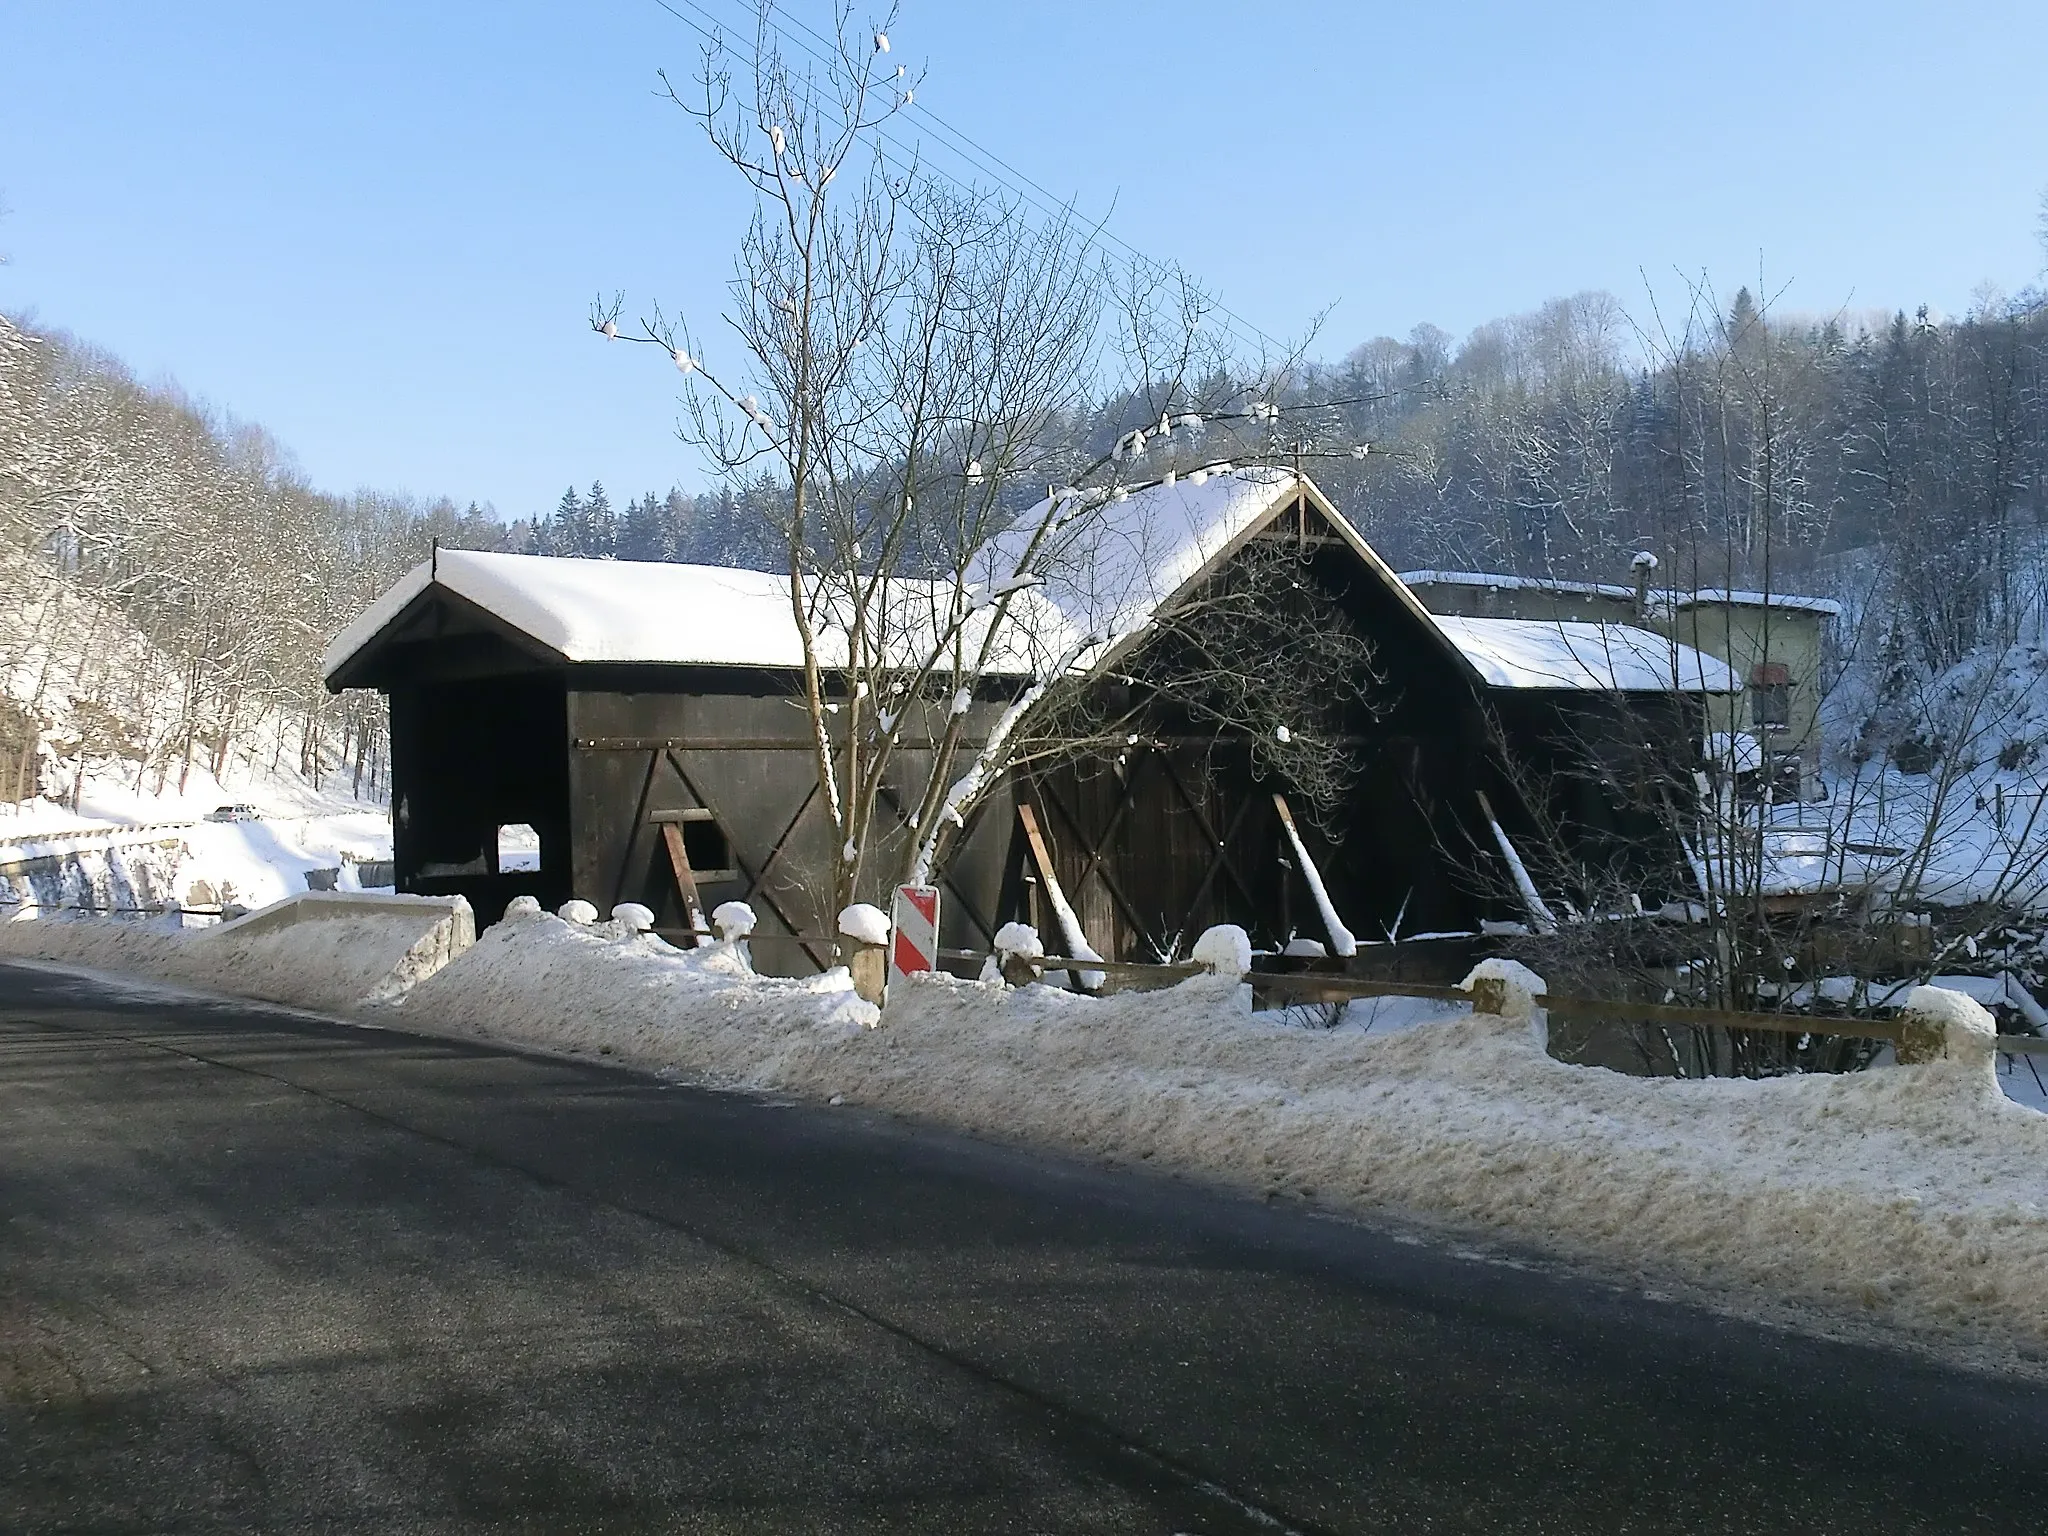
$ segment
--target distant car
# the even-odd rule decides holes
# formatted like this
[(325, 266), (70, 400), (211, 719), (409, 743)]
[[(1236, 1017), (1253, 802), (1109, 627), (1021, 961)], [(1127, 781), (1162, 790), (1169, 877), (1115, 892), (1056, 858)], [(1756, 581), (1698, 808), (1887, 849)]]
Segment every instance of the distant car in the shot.
[(246, 804), (229, 804), (216, 807), (203, 818), (210, 822), (240, 822), (258, 820), (259, 814), (254, 806)]

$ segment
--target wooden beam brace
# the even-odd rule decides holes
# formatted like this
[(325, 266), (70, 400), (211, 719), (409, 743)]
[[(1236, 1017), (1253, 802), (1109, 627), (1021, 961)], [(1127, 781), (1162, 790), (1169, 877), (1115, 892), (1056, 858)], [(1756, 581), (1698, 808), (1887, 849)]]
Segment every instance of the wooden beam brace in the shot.
[[(1056, 906), (1072, 910), (1071, 903), (1067, 901), (1034, 809), (1028, 801), (1020, 796), (1017, 803), (1018, 816), (1044, 887)], [(1086, 991), (1094, 990), (1083, 986), (1080, 971), (1071, 969), (1067, 973), (1076, 989)], [(1062, 946), (1070, 945), (1074, 936), (1062, 933)], [(1078, 928), (1079, 920), (1077, 912), (1074, 920)]]
[(708, 926), (702, 910), (702, 904), (683, 838), (681, 824), (666, 820), (660, 826), (680, 896), (687, 924), (692, 930), (702, 930)]
[[(1090, 873), (1105, 889), (1133, 930), (1153, 943), (1155, 950), (1163, 949), (1163, 936), (1154, 936), (1135, 904), (1128, 897), (1111, 873), (1109, 867), (1098, 863), (1091, 866)], [(1078, 842), (1082, 835), (1079, 819), (1051, 787), (1049, 782), (1037, 786), (1048, 807), (1058, 812)]]

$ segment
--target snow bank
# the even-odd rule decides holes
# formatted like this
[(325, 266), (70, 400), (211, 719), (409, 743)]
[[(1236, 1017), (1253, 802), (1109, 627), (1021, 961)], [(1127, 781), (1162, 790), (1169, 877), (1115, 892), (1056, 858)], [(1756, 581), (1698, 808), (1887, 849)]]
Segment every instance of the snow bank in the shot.
[[(1946, 1053), (1925, 1065), (1763, 1081), (1643, 1079), (1554, 1061), (1527, 1023), (1441, 1005), (1377, 1029), (1349, 1008), (1339, 1029), (1305, 1029), (1285, 1015), (1255, 1015), (1235, 975), (1200, 976), (1168, 991), (1089, 998), (1042, 985), (1013, 988), (920, 974), (898, 982), (886, 1017), (856, 997), (844, 969), (806, 980), (756, 977), (730, 942), (682, 952), (618, 923), (570, 924), (525, 904), (468, 947), (359, 1007), (358, 1018), (429, 1033), (492, 1039), (723, 1084), (844, 1100), (1017, 1141), (1189, 1171), (1270, 1195), (1308, 1197), (1338, 1208), (1416, 1211), (1743, 1296), (1812, 1304), (1930, 1342), (2011, 1352), (2048, 1350), (2047, 1117), (2005, 1099), (1977, 1010), (1944, 994), (1914, 995), (1912, 1007), (1942, 1033)], [(287, 1001), (310, 1002), (303, 975), (356, 967), (336, 997), (398, 951), (399, 922), (265, 924), (181, 933), (157, 925), (43, 921), (0, 926), (0, 948), (265, 994), (287, 968), (300, 978)]]
[(456, 899), (388, 895), (305, 893), (231, 922), (200, 929), (182, 929), (178, 917), (144, 921), (47, 917), (0, 923), (0, 955), (59, 961), (133, 974), (326, 1012), (344, 1012), (366, 1002), (394, 996), (443, 967), (474, 942), (474, 923), (466, 902)]
[(755, 976), (730, 941), (679, 951), (653, 935), (618, 936), (537, 912), (509, 913), (457, 961), (398, 998), (366, 1010), (366, 1018), (423, 1032), (495, 1039), (557, 1052), (603, 1056), (650, 1069), (679, 1069), (697, 1080), (768, 1089), (798, 1080), (827, 1084), (832, 1074), (814, 1067), (819, 1052), (834, 1061), (878, 1022), (879, 1011), (857, 997), (844, 967), (805, 980)]

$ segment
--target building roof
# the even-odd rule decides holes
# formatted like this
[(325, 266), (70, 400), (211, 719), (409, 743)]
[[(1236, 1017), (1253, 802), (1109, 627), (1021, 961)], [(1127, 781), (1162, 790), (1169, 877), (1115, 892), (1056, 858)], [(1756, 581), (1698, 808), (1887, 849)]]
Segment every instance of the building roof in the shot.
[(1418, 570), (1400, 573), (1399, 578), (1406, 586), (1439, 585), (1508, 590), (1526, 590), (1569, 595), (1597, 596), (1631, 600), (1637, 595), (1633, 587), (1612, 584), (1467, 571)]
[(1659, 595), (1659, 601), (1667, 601), (1676, 609), (1686, 609), (1701, 606), (1723, 605), (1741, 607), (1760, 607), (1810, 613), (1827, 617), (1838, 617), (1842, 611), (1842, 605), (1834, 600), (1815, 596), (1722, 589), (1701, 589), (1697, 591)]
[[(1028, 563), (1039, 584), (1014, 593), (989, 675), (1042, 677), (1058, 665), (1083, 672), (1100, 666), (1140, 636), (1153, 619), (1302, 495), (1450, 658), (1484, 686), (1668, 692), (1739, 691), (1739, 684), (1722, 664), (1643, 630), (1612, 624), (1448, 618), (1432, 615), (1311, 482), (1274, 466), (1217, 467), (1123, 492), (1060, 492), (1062, 514)], [(445, 551), (409, 572), (333, 640), (323, 660), (330, 684), (434, 588), (453, 594), (566, 663), (685, 665), (796, 669), (804, 660), (785, 575), (708, 566)], [(949, 582), (894, 578), (887, 587), (893, 665), (915, 665), (950, 624), (956, 597)], [(1054, 509), (1042, 501), (977, 556), (969, 573), (988, 592), (1017, 577), (1031, 535)], [(845, 634), (823, 601), (815, 618), (825, 666), (843, 665)], [(965, 625), (970, 641), (992, 618), (985, 599)]]
[[(1121, 492), (1062, 492), (1076, 512), (1043, 541), (1029, 568), (1043, 579), (1036, 592), (1058, 624), (1041, 630), (1038, 643), (1050, 652), (1072, 654), (1077, 670), (1097, 667), (1132, 643), (1153, 621), (1303, 495), (1362, 562), (1377, 573), (1420, 623), (1429, 616), (1380, 557), (1309, 480), (1281, 467), (1220, 465)], [(1044, 523), (1052, 503), (1043, 500), (1020, 517), (1012, 531), (992, 540), (976, 559), (974, 576), (997, 583), (1017, 573), (1032, 532)]]
[[(1498, 590), (1522, 590), (1564, 595), (1596, 596), (1627, 600), (1636, 597), (1636, 588), (1627, 585), (1470, 571), (1419, 570), (1400, 573), (1400, 581), (1411, 586), (1454, 586)], [(1829, 617), (1839, 616), (1842, 606), (1833, 599), (1795, 594), (1709, 588), (1687, 591), (1652, 585), (1650, 601), (1661, 606), (1678, 609), (1715, 605), (1762, 607), (1812, 613)]]
[(1631, 626), (1574, 621), (1432, 617), (1489, 686), (1514, 689), (1735, 694), (1741, 691), (1741, 681), (1722, 661), (1652, 632)]
[[(455, 594), (569, 663), (649, 664), (801, 668), (804, 651), (790, 604), (788, 576), (722, 567), (445, 550), (416, 567), (375, 601), (327, 647), (322, 670), (331, 679), (432, 587)], [(887, 608), (894, 623), (894, 646), (906, 660), (928, 654), (942, 615), (952, 613), (951, 587), (941, 582), (900, 580), (889, 583)], [(843, 661), (845, 633), (821, 610), (817, 622), (825, 664)], [(1030, 674), (1030, 659), (1011, 646), (996, 656), (990, 673)], [(1028, 610), (1034, 600), (1020, 593)]]

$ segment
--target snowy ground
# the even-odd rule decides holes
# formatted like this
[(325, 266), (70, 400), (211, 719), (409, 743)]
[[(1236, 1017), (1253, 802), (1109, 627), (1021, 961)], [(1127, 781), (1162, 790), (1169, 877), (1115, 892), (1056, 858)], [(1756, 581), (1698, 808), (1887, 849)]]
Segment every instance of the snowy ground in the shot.
[[(1829, 1320), (2016, 1368), (2048, 1357), (2048, 1118), (2005, 1098), (1988, 1059), (1759, 1082), (1644, 1079), (1561, 1063), (1546, 1055), (1528, 1026), (1433, 1003), (1351, 1007), (1334, 1030), (1250, 1011), (1242, 986), (1206, 977), (1167, 991), (1091, 999), (1041, 986), (1016, 990), (928, 977), (904, 987), (883, 1015), (855, 998), (843, 971), (804, 981), (754, 977), (731, 945), (684, 953), (611, 924), (575, 925), (536, 912), (515, 915), (393, 1000), (355, 1009), (361, 1020), (597, 1058), (711, 1084), (796, 1093), (922, 1117), (983, 1134), (1202, 1175), (1267, 1194), (1345, 1210), (1402, 1209), (1703, 1289), (1749, 1311), (1791, 1304)], [(202, 930), (87, 941), (83, 931), (149, 926), (77, 922), (7, 924), (5, 948), (33, 954), (40, 938), (82, 963), (186, 979)], [(262, 962), (282, 976), (282, 950), (273, 944)]]
[[(254, 909), (307, 889), (306, 871), (340, 868), (343, 889), (354, 885), (356, 862), (391, 858), (389, 811), (381, 804), (353, 799), (346, 791), (317, 793), (294, 776), (231, 775), (225, 785), (196, 769), (183, 793), (138, 793), (124, 777), (88, 775), (78, 810), (45, 799), (0, 806), (0, 865), (61, 854), (82, 856), (66, 881), (67, 901), (121, 905), (131, 884), (94, 853), (142, 841), (157, 842), (144, 828), (184, 845), (177, 855), (150, 854), (152, 871), (179, 901), (199, 907), (231, 901)], [(207, 813), (230, 803), (254, 807), (255, 820), (209, 823)]]

